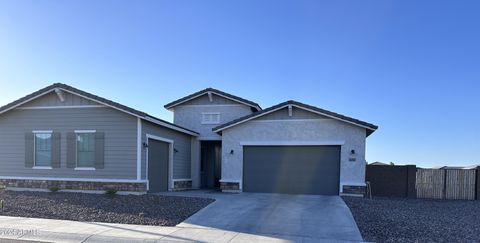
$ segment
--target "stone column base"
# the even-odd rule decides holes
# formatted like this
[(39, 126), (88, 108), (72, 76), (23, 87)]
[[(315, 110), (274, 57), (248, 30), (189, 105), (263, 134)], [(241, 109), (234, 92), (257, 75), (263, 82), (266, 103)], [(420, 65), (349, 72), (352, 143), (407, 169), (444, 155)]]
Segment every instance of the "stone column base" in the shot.
[(173, 190), (177, 191), (181, 190), (185, 190), (192, 189), (192, 180), (177, 180), (176, 182), (174, 178), (173, 185)]
[(220, 182), (220, 188), (222, 191), (223, 192), (241, 192), (240, 189), (240, 183), (238, 182)]
[(364, 197), (366, 191), (366, 187), (364, 186), (363, 186), (344, 185), (343, 184), (343, 189), (342, 196), (355, 196)]

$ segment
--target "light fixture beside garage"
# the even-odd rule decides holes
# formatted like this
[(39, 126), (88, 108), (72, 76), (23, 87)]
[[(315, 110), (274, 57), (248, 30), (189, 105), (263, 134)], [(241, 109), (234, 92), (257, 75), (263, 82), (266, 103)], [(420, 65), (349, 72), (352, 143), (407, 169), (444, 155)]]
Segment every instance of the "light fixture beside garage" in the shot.
[(234, 150), (232, 149), (231, 148), (230, 154), (233, 155), (234, 154)]
[(174, 149), (174, 153), (178, 153), (179, 152), (175, 147)]
[(148, 143), (144, 142), (143, 141), (143, 146), (144, 148), (148, 148)]
[(354, 154), (356, 153), (354, 149), (352, 149), (351, 152), (352, 155), (356, 155)]

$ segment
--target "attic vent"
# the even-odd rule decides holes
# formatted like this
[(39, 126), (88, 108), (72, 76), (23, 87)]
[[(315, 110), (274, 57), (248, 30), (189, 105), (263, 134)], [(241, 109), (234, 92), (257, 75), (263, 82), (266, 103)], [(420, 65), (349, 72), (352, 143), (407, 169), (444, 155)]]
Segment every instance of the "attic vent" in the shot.
[(208, 113), (202, 113), (202, 124), (219, 124), (220, 122), (220, 113), (216, 112), (210, 112)]

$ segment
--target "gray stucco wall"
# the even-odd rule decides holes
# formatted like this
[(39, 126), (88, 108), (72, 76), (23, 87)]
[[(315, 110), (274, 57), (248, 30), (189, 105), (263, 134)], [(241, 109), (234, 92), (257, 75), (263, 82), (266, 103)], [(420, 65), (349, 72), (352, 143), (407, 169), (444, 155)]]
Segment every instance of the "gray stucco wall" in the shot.
[[(342, 185), (364, 185), (365, 178), (365, 149), (366, 133), (365, 129), (332, 119), (312, 119), (297, 121), (292, 120), (286, 121), (277, 121), (253, 120), (237, 126), (224, 130), (222, 134), (222, 181), (227, 182), (241, 182), (242, 178), (243, 160), (243, 148), (241, 143), (246, 142), (260, 142), (269, 143), (288, 142), (293, 143), (297, 142), (304, 143), (308, 142), (315, 143), (323, 143), (342, 142), (341, 149), (340, 180), (340, 190), (342, 190)], [(353, 148), (356, 153), (352, 156), (350, 153)], [(350, 158), (355, 158), (356, 162), (349, 161)], [(229, 154), (233, 148), (235, 154)]]
[[(136, 179), (136, 149), (137, 119), (132, 116), (110, 108), (82, 108), (80, 109), (45, 109), (25, 110), (15, 109), (0, 115), (0, 176), (35, 177), (76, 178), (128, 179), (129, 180)], [(105, 132), (105, 168), (92, 171), (80, 171), (70, 168), (66, 168), (66, 134), (75, 130), (95, 130), (99, 132)], [(61, 133), (61, 167), (47, 170), (25, 168), (25, 133), (29, 133), (34, 130), (51, 130)]]
[[(178, 125), (200, 133), (199, 139), (221, 140), (221, 137), (211, 129), (219, 125), (252, 113), (251, 108), (248, 106), (237, 103), (215, 95), (213, 95), (213, 101), (210, 102), (207, 95), (205, 95), (181, 105), (175, 107), (174, 112), (174, 123)], [(202, 124), (202, 112), (220, 112), (220, 124)]]
[[(163, 127), (159, 126), (147, 121), (142, 120), (142, 143), (147, 141), (147, 134), (153, 135), (167, 139), (174, 140), (174, 148), (178, 150), (178, 152), (173, 154), (173, 179), (191, 179), (191, 154), (192, 136), (179, 132)], [(146, 179), (146, 149), (142, 147), (142, 179)]]

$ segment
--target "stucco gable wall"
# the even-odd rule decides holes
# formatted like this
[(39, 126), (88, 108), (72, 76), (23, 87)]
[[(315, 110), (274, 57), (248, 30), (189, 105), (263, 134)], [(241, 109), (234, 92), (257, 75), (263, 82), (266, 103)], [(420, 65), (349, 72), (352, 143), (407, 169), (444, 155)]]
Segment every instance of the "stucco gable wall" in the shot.
[[(214, 139), (219, 140), (222, 138), (218, 134), (212, 131), (213, 128), (219, 125), (233, 120), (252, 113), (250, 107), (244, 105), (234, 104), (236, 105), (219, 106), (215, 105), (195, 106), (184, 106), (182, 105), (175, 107), (174, 118), (174, 123), (180, 126), (190, 129), (199, 133), (200, 135), (200, 139)], [(216, 112), (220, 113), (220, 124), (202, 124), (202, 113), (209, 113), (211, 112)]]
[[(345, 143), (341, 147), (341, 156), (340, 189), (344, 185), (364, 185), (365, 179), (365, 151), (366, 133), (365, 129), (332, 119), (313, 119), (309, 121), (304, 120), (287, 122), (281, 121), (274, 121), (268, 122), (255, 120), (224, 130), (222, 134), (222, 181), (241, 181), (243, 170), (243, 142), (278, 142), (282, 141), (297, 142), (341, 142)], [(355, 155), (351, 155), (351, 149), (355, 150)], [(356, 161), (349, 161), (353, 157)], [(229, 152), (234, 149), (233, 155)]]
[(181, 104), (182, 105), (214, 105), (237, 104), (241, 104), (237, 102), (230, 99), (225, 98), (214, 94), (212, 94), (212, 100), (211, 102), (207, 94), (205, 94), (203, 95), (198, 97)]
[(292, 112), (290, 117), (288, 108), (284, 108), (271, 113), (257, 118), (255, 119), (259, 120), (280, 120), (301, 119), (329, 119), (328, 117), (324, 116), (314, 113), (301, 109), (294, 107), (292, 107)]

